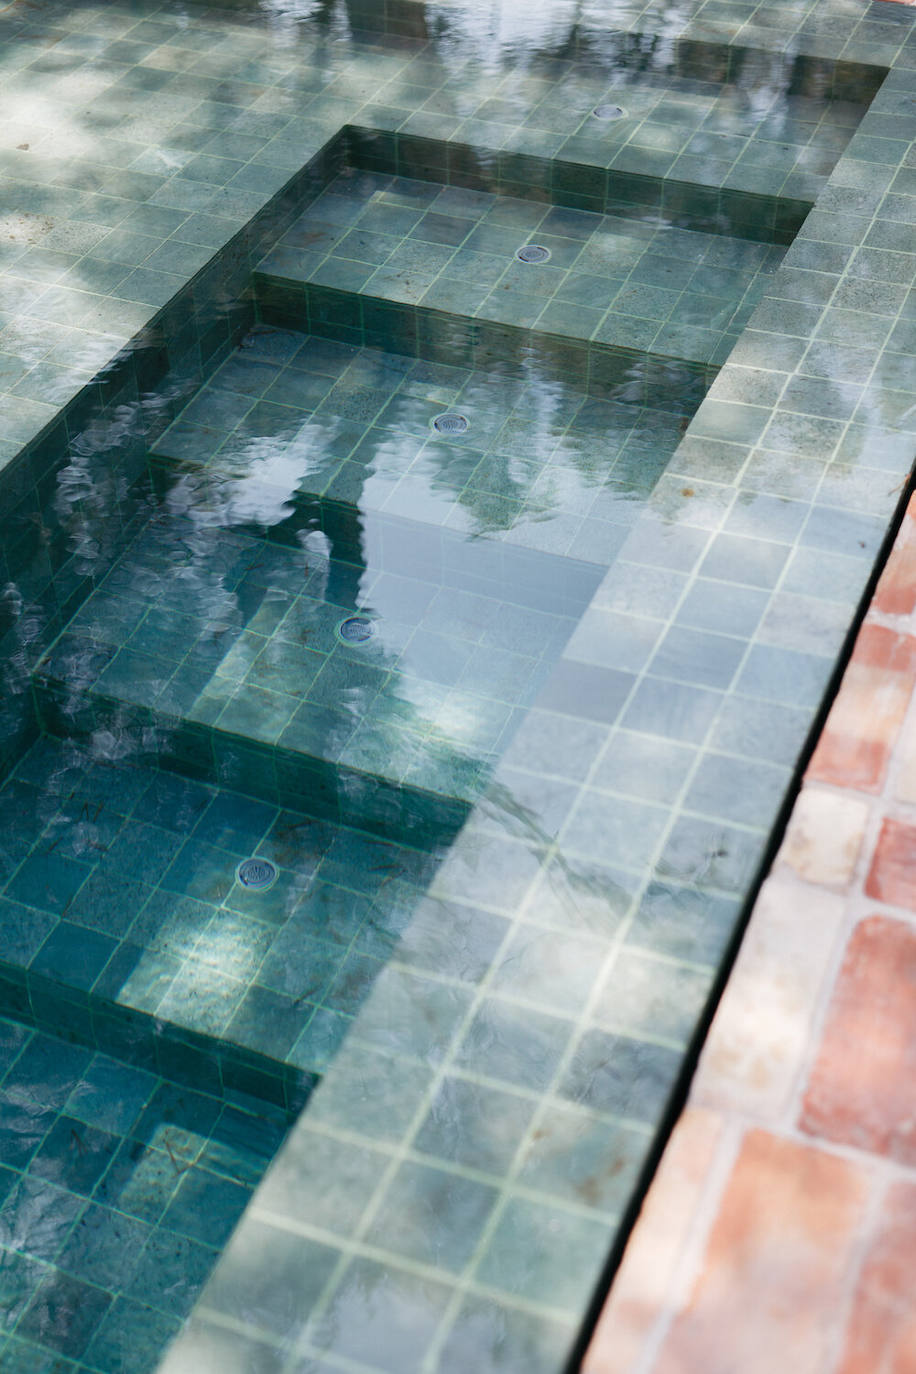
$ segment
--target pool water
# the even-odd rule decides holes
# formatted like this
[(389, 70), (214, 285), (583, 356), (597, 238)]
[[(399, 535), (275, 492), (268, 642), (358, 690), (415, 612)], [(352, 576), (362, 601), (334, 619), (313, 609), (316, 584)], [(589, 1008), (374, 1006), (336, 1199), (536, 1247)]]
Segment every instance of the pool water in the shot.
[[(618, 214), (604, 214), (483, 191), (349, 168), (333, 180), (260, 265), (263, 298), (270, 300), (269, 279), (310, 286), (342, 289), (359, 297), (408, 302), (478, 318), (702, 363), (722, 361), (764, 292), (767, 281), (784, 256), (785, 246), (769, 243), (771, 206), (762, 205), (751, 231), (763, 241), (731, 235), (727, 209), (720, 210), (714, 233), (681, 226), (663, 209), (649, 219), (645, 206), (617, 204)], [(518, 259), (526, 247), (542, 248), (550, 256), (533, 264)]]
[(0, 1021), (0, 1094), (4, 1164), (0, 1170), (0, 1284), (5, 1324), (18, 1334), (2, 1346), (3, 1369), (67, 1368), (105, 1369), (151, 1368), (190, 1312), (289, 1124), (283, 1111), (253, 1100), (247, 1106), (195, 1091), (157, 1075), (5, 1019)]
[[(4, 554), (5, 763), (0, 788), (0, 1293), (0, 1368), (107, 1374), (331, 1374), (559, 1374), (573, 1357), (590, 1303), (646, 1168), (889, 515), (817, 456), (829, 420), (770, 422), (768, 373), (737, 394), (715, 380), (736, 345), (760, 365), (745, 329), (755, 310), (814, 309), (818, 274), (782, 262), (884, 75), (880, 68), (608, 29), (568, 11), (484, 20), (479, 6), (390, 2), (121, 19), (127, 39), (106, 56), (154, 118), (175, 98), (186, 126), (130, 161), (151, 197), (127, 227), (88, 235), (75, 263), (103, 300), (164, 309), (30, 457), (36, 479), (14, 497)], [(49, 61), (67, 83), (94, 45), (91, 18)], [(12, 268), (25, 274), (69, 271), (66, 263), (13, 247)], [(86, 218), (127, 185), (107, 176), (79, 202)], [(277, 870), (265, 888), (241, 881), (249, 858)], [(51, 286), (35, 310), (67, 313), (66, 289)], [(198, 149), (196, 91), (217, 126)], [(152, 185), (170, 156), (183, 184)]]

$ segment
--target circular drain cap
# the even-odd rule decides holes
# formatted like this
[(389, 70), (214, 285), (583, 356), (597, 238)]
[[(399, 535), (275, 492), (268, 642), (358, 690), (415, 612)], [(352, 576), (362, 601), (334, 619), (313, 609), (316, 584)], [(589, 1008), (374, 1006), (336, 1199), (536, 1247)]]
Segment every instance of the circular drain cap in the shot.
[(433, 427), (437, 432), (447, 435), (457, 435), (466, 433), (469, 429), (469, 421), (465, 416), (454, 412), (447, 412), (436, 417), (433, 421)]
[(527, 263), (541, 263), (550, 259), (550, 250), (540, 245), (530, 244), (524, 246), (517, 251), (516, 256), (518, 260)]
[(264, 890), (273, 885), (277, 877), (277, 870), (274, 864), (268, 860), (257, 857), (245, 859), (237, 868), (237, 878), (240, 884), (246, 887), (258, 890)]
[(338, 627), (337, 632), (338, 636), (343, 642), (351, 644), (359, 644), (364, 643), (373, 637), (375, 633), (375, 626), (373, 622), (365, 617), (355, 616), (343, 620)]
[(626, 112), (623, 108), (616, 105), (608, 104), (603, 104), (594, 108), (592, 112), (594, 117), (606, 121), (619, 119), (626, 116)]

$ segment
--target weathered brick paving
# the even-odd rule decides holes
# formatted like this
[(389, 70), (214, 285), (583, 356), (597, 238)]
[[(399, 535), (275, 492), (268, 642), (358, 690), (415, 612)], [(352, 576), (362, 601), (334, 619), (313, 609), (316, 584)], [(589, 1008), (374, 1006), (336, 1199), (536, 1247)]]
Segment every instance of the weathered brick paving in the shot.
[(916, 501), (914, 497), (879, 585), (794, 809), (782, 848), (758, 899), (737, 962), (712, 1026), (684, 1113), (665, 1152), (583, 1366), (583, 1374), (768, 1374), (781, 1359), (796, 1374), (907, 1374), (916, 1369), (916, 1320), (911, 1299), (916, 1234), (916, 715)]

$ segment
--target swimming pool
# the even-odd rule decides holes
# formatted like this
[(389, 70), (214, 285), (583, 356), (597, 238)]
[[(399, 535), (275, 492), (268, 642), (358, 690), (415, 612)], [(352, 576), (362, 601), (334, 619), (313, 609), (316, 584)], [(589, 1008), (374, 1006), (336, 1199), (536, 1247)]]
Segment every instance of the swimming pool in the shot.
[[(23, 319), (3, 335), (27, 382), (12, 381), (6, 579), (2, 984), (9, 1101), (38, 1104), (28, 1132), (12, 1127), (2, 1243), (10, 1276), (3, 1360), (25, 1370), (55, 1351), (70, 1369), (362, 1370), (564, 1369), (657, 1145), (697, 1032), (910, 468), (905, 172), (886, 173), (910, 71), (889, 43), (857, 63), (804, 30), (787, 55), (758, 32), (733, 41), (572, 9), (516, 29), (511, 13), (405, 3), (117, 15), (117, 36), (91, 8), (19, 30), (36, 52), (12, 82), (79, 111), (64, 136), (101, 170), (78, 181), (25, 133), (13, 149), (38, 176), (12, 234), (8, 273)], [(117, 347), (116, 327), (142, 333), (86, 387), (72, 360)], [(148, 1216), (122, 1201), (147, 1170), (161, 1180)], [(74, 1062), (57, 1088), (44, 1070), (55, 1036)], [(180, 1315), (153, 1297), (166, 1271), (183, 1294)], [(137, 1273), (111, 1266), (127, 1244), (143, 1251)]]

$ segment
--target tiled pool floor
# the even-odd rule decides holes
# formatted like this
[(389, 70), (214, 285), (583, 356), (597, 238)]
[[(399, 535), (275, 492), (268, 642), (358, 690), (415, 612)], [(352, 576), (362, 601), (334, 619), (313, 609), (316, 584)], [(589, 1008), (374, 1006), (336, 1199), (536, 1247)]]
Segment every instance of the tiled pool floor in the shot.
[(289, 1124), (282, 1113), (259, 1103), (226, 1102), (0, 1018), (0, 1367), (8, 1374), (53, 1370), (57, 1374), (148, 1374), (191, 1309)]
[[(786, 252), (785, 247), (728, 234), (728, 210), (721, 210), (721, 233), (678, 227), (662, 212), (631, 208), (631, 215), (605, 215), (432, 182), (349, 169), (335, 179), (262, 262), (258, 272), (291, 286), (313, 284), (389, 301), (406, 302), (506, 324), (704, 363), (723, 361)], [(517, 260), (517, 251), (532, 244), (548, 249), (550, 259), (536, 264)], [(764, 204), (754, 233), (767, 235)]]
[[(675, 1368), (745, 1371), (769, 1366), (772, 1352), (793, 1349), (793, 1367), (817, 1374), (910, 1370), (912, 1359), (911, 1259), (916, 1243), (916, 1161), (912, 1133), (912, 1066), (916, 1041), (916, 633), (916, 500), (912, 496), (804, 779), (781, 847), (757, 899), (744, 940), (706, 1040), (690, 1094), (655, 1175), (582, 1367), (586, 1374), (655, 1374)], [(760, 1283), (760, 1255), (769, 1255), (765, 1286)]]

